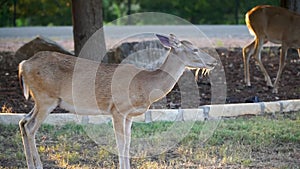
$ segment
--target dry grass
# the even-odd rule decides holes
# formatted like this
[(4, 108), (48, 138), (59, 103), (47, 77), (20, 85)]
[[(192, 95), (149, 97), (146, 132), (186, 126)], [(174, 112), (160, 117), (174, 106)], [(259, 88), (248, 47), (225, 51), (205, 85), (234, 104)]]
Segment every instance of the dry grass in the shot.
[[(187, 135), (174, 147), (161, 154), (150, 156), (145, 152), (144, 157), (138, 158), (133, 158), (131, 161), (132, 168), (219, 168), (299, 168), (300, 164), (300, 112), (285, 115), (277, 114), (277, 119), (267, 116), (263, 116), (222, 120), (214, 134), (207, 142), (203, 143), (199, 141), (199, 133), (202, 129), (204, 122), (196, 122)], [(45, 168), (116, 168), (118, 165), (118, 159), (116, 155), (108, 151), (109, 145), (98, 145), (87, 136), (83, 126), (73, 124), (69, 124), (64, 126), (57, 126), (43, 125), (39, 131), (37, 138), (38, 148)], [(25, 158), (23, 152), (22, 142), (18, 127), (11, 125), (0, 125), (0, 168), (26, 168)], [(156, 132), (162, 132), (170, 127), (171, 122), (154, 122), (156, 123), (141, 124), (135, 123), (133, 126), (133, 135), (137, 136), (146, 137)], [(112, 127), (110, 124), (101, 127)]]

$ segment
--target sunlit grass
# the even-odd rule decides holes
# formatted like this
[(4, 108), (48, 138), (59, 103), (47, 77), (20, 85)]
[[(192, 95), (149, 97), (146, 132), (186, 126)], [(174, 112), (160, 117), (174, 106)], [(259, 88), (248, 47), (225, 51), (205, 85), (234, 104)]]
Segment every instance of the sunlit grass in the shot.
[[(285, 116), (277, 114), (277, 120), (267, 116), (222, 120), (212, 136), (209, 140), (203, 143), (199, 135), (203, 128), (204, 122), (195, 122), (185, 137), (174, 147), (161, 154), (155, 155), (149, 157), (149, 152), (143, 152), (142, 158), (135, 158), (131, 159), (131, 164), (133, 168), (198, 168), (231, 167), (235, 168), (250, 167), (259, 168), (263, 167), (270, 168), (297, 168), (300, 164), (299, 155), (300, 157), (300, 113), (293, 113)], [(62, 126), (43, 125), (36, 136), (38, 150), (40, 154), (45, 168), (116, 168), (118, 165), (118, 157), (109, 151), (108, 145), (98, 145), (86, 135), (84, 126), (73, 124), (69, 124)], [(24, 154), (21, 136), (17, 125), (4, 125), (0, 124), (0, 168), (26, 168), (26, 162)], [(147, 138), (156, 133), (160, 133), (165, 131), (174, 124), (171, 122), (155, 122), (146, 124), (138, 123), (134, 123), (132, 136), (138, 138), (143, 137)], [(101, 128), (106, 130), (113, 127), (111, 123)], [(178, 133), (179, 136), (187, 133)]]

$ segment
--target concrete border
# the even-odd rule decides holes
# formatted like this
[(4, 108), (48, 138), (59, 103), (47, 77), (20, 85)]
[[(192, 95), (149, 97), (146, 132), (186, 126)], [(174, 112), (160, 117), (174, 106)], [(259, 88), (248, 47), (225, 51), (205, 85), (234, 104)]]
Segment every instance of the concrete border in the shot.
[[(201, 106), (197, 109), (151, 109), (144, 114), (140, 116), (135, 117), (134, 120), (136, 122), (146, 122), (146, 123), (154, 121), (203, 121), (209, 119), (216, 119), (222, 117), (231, 117), (245, 115), (256, 115), (269, 114), (277, 112), (283, 112), (300, 111), (300, 99), (296, 100), (289, 100), (269, 102), (249, 103), (230, 104), (216, 105), (209, 105)], [(91, 116), (82, 116), (71, 114), (65, 113), (67, 114), (50, 114), (45, 121), (44, 124), (59, 125), (63, 125), (69, 123), (84, 124), (88, 123), (97, 124), (106, 123), (111, 121), (111, 117), (103, 115)], [(23, 118), (25, 114), (7, 113), (0, 114), (0, 124), (13, 124), (17, 125), (19, 121)]]

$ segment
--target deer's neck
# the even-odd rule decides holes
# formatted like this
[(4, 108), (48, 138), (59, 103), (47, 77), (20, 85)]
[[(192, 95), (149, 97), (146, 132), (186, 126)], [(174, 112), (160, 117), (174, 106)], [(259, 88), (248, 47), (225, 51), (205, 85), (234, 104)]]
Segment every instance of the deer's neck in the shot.
[[(162, 78), (167, 79), (165, 80), (170, 79), (170, 82), (173, 81), (174, 81), (174, 84), (172, 83), (169, 83), (174, 85), (176, 84), (176, 83), (179, 79), (183, 73), (185, 69), (185, 65), (183, 63), (178, 57), (178, 56), (173, 55), (169, 54), (166, 59), (164, 63), (162, 65), (157, 72), (157, 74), (162, 76)], [(165, 83), (164, 81), (163, 83)], [(168, 74), (165, 74), (166, 73)]]
[(166, 59), (162, 66), (157, 70), (153, 72), (149, 75), (151, 83), (147, 84), (147, 88), (150, 89), (150, 100), (153, 102), (163, 97), (168, 93), (169, 93), (179, 79), (183, 73), (185, 69), (185, 65), (182, 62), (178, 57), (178, 56), (171, 55), (169, 54)]

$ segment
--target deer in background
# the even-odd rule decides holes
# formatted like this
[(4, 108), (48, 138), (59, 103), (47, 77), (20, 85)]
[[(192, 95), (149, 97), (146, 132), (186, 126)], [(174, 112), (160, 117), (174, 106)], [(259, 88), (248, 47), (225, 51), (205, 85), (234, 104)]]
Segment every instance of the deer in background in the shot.
[[(24, 95), (27, 99), (31, 96), (35, 103), (34, 108), (18, 123), (21, 131), (28, 168), (31, 169), (43, 167), (36, 147), (35, 136), (38, 129), (53, 109), (59, 106), (73, 113), (81, 115), (111, 115), (116, 139), (119, 161), (119, 168), (124, 169), (130, 168), (130, 157), (129, 153), (131, 134), (132, 117), (145, 113), (151, 104), (165, 96), (173, 87), (183, 73), (185, 68), (194, 69), (205, 69), (204, 73), (214, 68), (218, 61), (209, 55), (201, 52), (188, 41), (180, 41), (172, 34), (168, 37), (156, 34), (162, 45), (169, 49), (165, 60), (159, 69), (151, 71), (138, 68), (133, 65), (127, 64), (114, 65), (112, 64), (104, 64), (55, 52), (40, 52), (36, 54), (28, 60), (21, 62), (19, 66), (19, 77), (22, 83)], [(97, 73), (93, 73), (95, 69)]]
[[(286, 58), (287, 52), (289, 48), (294, 48), (298, 50), (298, 54), (300, 55), (300, 15), (294, 12), (292, 12), (284, 8), (265, 5), (255, 7), (246, 13), (245, 20), (246, 24), (251, 34), (255, 36), (255, 40), (243, 48), (244, 73), (245, 79), (247, 86), (251, 86), (250, 79), (249, 64), (249, 60), (252, 55), (257, 62), (264, 76), (268, 86), (273, 88), (273, 93), (278, 93), (278, 83), (284, 67), (286, 64)], [(273, 86), (270, 77), (262, 63), (261, 58), (261, 51), (264, 44), (268, 42), (268, 41), (279, 44), (281, 44), (281, 50), (280, 54), (279, 67), (275, 81)]]

